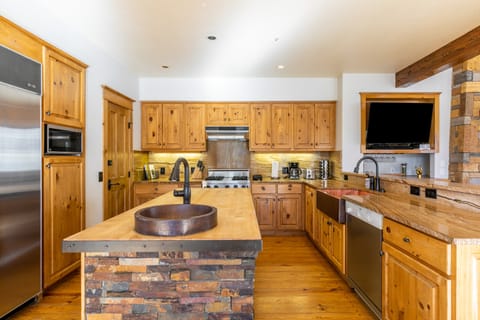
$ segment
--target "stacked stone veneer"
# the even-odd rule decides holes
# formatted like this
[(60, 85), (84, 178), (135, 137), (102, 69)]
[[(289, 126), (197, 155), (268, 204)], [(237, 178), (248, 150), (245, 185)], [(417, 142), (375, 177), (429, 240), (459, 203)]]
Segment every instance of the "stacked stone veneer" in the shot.
[(186, 319), (190, 320), (211, 319), (254, 319), (253, 298), (255, 264), (257, 252), (136, 252), (134, 253), (86, 253), (84, 266), (85, 314), (87, 320), (112, 319), (116, 320), (137, 319), (142, 320), (159, 319)]
[(451, 120), (450, 141), (450, 155), (449, 180), (461, 183), (480, 184), (480, 55), (453, 68), (453, 78)]

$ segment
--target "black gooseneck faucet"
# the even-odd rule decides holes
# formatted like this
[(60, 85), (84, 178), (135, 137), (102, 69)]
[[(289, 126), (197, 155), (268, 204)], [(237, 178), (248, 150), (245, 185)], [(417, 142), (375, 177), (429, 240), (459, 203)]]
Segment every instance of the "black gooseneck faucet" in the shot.
[(182, 163), (184, 167), (184, 185), (183, 190), (175, 190), (173, 191), (173, 195), (177, 197), (183, 197), (183, 204), (190, 204), (191, 195), (190, 180), (189, 182), (190, 176), (190, 170), (189, 165), (186, 159), (182, 157), (181, 157), (176, 160), (176, 161), (173, 168), (171, 177), (176, 177), (178, 182), (178, 180), (180, 169), (180, 164)]
[(379, 169), (377, 161), (373, 157), (369, 156), (363, 156), (363, 157), (359, 159), (354, 169), (354, 172), (357, 173), (359, 172), (359, 166), (362, 161), (366, 160), (370, 160), (374, 162), (375, 166), (375, 171), (376, 169), (374, 183), (372, 190), (379, 191), (381, 191), (380, 184)]

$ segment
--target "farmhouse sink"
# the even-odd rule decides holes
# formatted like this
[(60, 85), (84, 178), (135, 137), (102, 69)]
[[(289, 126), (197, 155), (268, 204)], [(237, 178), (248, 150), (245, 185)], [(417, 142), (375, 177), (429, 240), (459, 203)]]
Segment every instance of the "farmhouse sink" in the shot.
[(317, 191), (317, 209), (318, 209), (333, 219), (340, 223), (344, 224), (346, 219), (345, 206), (345, 201), (341, 196), (348, 195), (367, 195), (369, 192), (357, 189), (348, 188), (344, 189), (325, 189)]
[(149, 207), (141, 209), (135, 212), (135, 231), (139, 233), (147, 235), (170, 236), (175, 236), (191, 234), (209, 230), (217, 225), (217, 208), (205, 205), (191, 204), (168, 204)]

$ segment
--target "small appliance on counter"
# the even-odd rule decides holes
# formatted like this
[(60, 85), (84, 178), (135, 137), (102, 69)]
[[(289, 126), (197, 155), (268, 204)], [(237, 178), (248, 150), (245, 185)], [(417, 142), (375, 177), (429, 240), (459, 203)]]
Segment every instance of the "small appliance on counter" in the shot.
[(304, 168), (303, 171), (303, 175), (304, 179), (311, 180), (315, 179), (315, 169), (311, 168)]
[(320, 160), (319, 165), (318, 178), (322, 180), (326, 180), (330, 178), (330, 161), (328, 160)]
[(274, 179), (279, 179), (279, 162), (277, 161), (272, 161), (271, 178)]
[(295, 180), (300, 179), (301, 173), (302, 175), (302, 171), (299, 167), (299, 166), (298, 162), (289, 162), (289, 167), (288, 171), (289, 175), (288, 177), (289, 179), (293, 179)]
[(156, 171), (154, 165), (152, 164), (147, 164), (149, 165), (144, 165), (144, 170), (146, 179), (149, 180), (158, 179), (159, 177), (158, 171)]

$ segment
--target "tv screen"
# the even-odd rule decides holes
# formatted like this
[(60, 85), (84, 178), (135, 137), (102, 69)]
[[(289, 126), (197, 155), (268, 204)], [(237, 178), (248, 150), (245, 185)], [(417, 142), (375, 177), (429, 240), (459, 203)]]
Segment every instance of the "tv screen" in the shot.
[(366, 139), (366, 149), (411, 149), (418, 148), (420, 144), (429, 143), (434, 103), (414, 102), (371, 102), (368, 112)]

